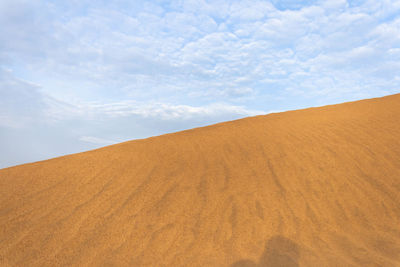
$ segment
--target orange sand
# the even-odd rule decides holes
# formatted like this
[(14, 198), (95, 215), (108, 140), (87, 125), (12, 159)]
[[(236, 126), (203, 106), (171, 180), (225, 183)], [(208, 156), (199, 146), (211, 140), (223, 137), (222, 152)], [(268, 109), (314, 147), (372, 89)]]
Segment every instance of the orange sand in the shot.
[(157, 137), (127, 142), (87, 152), (0, 170), (0, 266), (9, 266), (217, 266), (400, 266), (400, 94), (386, 97), (317, 108), (252, 117)]

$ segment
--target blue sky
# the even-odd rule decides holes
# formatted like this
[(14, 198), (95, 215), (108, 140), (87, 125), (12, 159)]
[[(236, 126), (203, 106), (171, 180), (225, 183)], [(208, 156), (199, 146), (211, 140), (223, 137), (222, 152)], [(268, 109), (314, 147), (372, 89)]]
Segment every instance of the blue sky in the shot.
[(91, 149), (123, 141), (152, 136), (243, 117), (380, 96), (400, 92), (400, 1), (346, 1), (342, 0), (314, 1), (275, 0), (267, 1), (209, 1), (205, 0), (105, 1), (73, 0), (66, 1), (20, 0), (1, 0), (0, 5), (0, 151), (0, 168)]

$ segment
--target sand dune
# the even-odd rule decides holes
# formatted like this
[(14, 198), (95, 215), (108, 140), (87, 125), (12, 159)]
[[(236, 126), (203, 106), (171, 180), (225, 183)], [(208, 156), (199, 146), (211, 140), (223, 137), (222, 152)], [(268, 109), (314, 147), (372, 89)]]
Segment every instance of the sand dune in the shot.
[(380, 98), (248, 118), (146, 139), (127, 142), (87, 152), (0, 170), (0, 266), (11, 266), (242, 266), (400, 266), (400, 94)]

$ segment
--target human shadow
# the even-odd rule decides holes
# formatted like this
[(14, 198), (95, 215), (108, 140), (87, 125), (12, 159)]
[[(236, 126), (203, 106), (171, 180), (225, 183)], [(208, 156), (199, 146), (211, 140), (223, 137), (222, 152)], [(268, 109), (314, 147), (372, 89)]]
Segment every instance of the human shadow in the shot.
[(257, 264), (254, 261), (246, 259), (238, 261), (232, 264), (231, 267), (299, 267), (298, 261), (300, 254), (298, 245), (289, 239), (279, 235), (271, 238), (266, 242), (265, 249)]

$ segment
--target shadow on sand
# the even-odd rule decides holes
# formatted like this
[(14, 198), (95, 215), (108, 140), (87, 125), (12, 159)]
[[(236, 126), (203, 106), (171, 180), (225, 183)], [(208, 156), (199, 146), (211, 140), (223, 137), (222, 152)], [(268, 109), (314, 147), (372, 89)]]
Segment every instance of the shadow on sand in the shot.
[(231, 265), (231, 267), (287, 267), (298, 267), (299, 251), (298, 245), (289, 239), (281, 236), (274, 236), (267, 241), (264, 252), (260, 258), (258, 264), (252, 261), (247, 259), (238, 261)]

